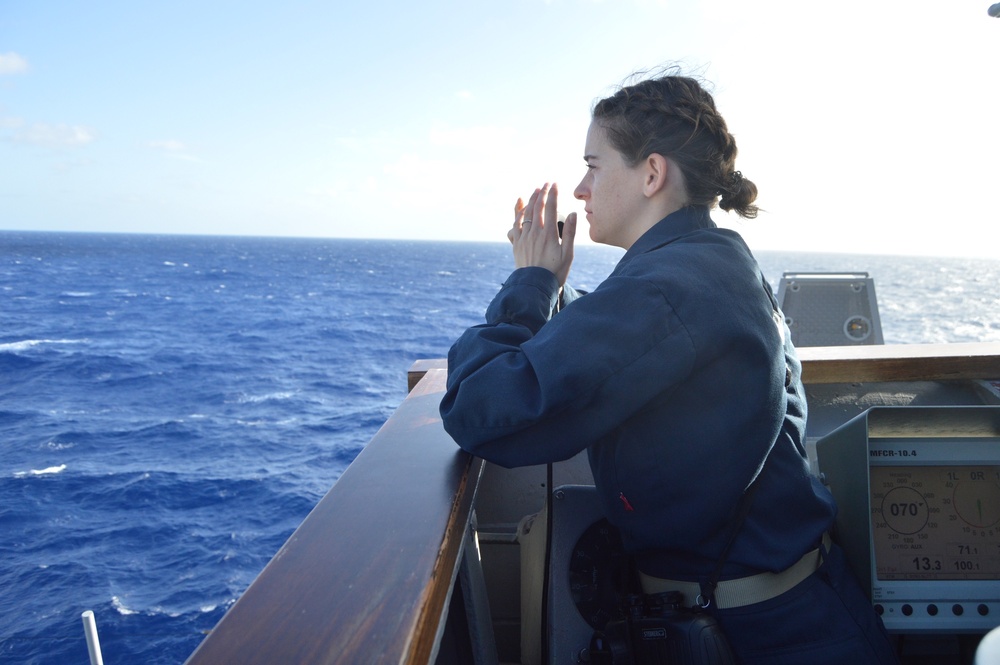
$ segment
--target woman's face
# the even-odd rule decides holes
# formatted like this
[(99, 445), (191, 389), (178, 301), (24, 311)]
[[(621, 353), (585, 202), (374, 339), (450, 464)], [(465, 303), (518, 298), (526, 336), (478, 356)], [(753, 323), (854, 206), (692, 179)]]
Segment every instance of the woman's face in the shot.
[(639, 167), (629, 167), (625, 162), (622, 155), (609, 143), (605, 129), (595, 120), (591, 124), (587, 135), (584, 159), (587, 164), (587, 173), (574, 191), (574, 196), (585, 202), (586, 217), (590, 225), (590, 236), (593, 241), (628, 249), (635, 240), (634, 228), (643, 198), (643, 175)]

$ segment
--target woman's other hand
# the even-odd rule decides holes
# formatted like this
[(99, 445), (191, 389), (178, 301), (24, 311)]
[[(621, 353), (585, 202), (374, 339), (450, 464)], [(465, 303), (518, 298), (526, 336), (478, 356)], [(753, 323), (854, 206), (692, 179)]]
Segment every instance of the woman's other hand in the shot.
[(508, 234), (513, 246), (515, 267), (542, 267), (555, 274), (560, 286), (565, 284), (572, 261), (577, 218), (576, 213), (570, 213), (565, 220), (561, 239), (559, 234), (557, 206), (558, 186), (546, 183), (541, 189), (535, 189), (526, 206), (520, 197), (515, 206), (514, 224)]

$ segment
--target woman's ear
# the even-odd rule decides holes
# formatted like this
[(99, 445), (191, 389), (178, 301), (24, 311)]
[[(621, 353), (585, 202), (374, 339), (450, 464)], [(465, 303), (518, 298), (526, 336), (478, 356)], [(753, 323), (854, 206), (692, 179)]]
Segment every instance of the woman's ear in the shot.
[(669, 202), (668, 209), (672, 211), (689, 204), (684, 175), (677, 163), (673, 160), (658, 153), (651, 153), (642, 164), (644, 168), (643, 192), (647, 199), (658, 198)]
[(651, 153), (646, 159), (644, 163), (644, 174), (643, 193), (647, 198), (651, 198), (666, 188), (668, 182), (671, 178), (672, 172), (676, 167), (673, 163), (669, 161), (663, 156), (658, 153)]

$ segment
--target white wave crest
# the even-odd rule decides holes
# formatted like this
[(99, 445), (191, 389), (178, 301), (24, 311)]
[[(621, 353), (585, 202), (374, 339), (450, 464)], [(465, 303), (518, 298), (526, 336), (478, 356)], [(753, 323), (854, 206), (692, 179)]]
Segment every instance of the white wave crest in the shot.
[(112, 604), (115, 609), (122, 615), (132, 615), (139, 614), (139, 612), (125, 607), (121, 600), (118, 596), (112, 596)]
[(238, 399), (238, 403), (260, 403), (270, 401), (277, 401), (286, 400), (294, 397), (298, 393), (295, 391), (282, 391), (259, 395), (250, 395), (242, 394)]
[(58, 451), (70, 449), (75, 447), (76, 443), (68, 442), (64, 443), (51, 440), (44, 445), (44, 447), (50, 450)]
[(46, 344), (76, 344), (83, 343), (87, 340), (77, 340), (63, 339), (59, 340), (41, 339), (34, 339), (30, 340), (25, 340), (0, 344), (0, 352), (10, 352), (15, 353), (27, 350), (36, 346)]
[(63, 465), (48, 467), (44, 469), (15, 472), (13, 477), (21, 478), (29, 476), (33, 476), (54, 475), (62, 472), (67, 468), (66, 464), (61, 464)]

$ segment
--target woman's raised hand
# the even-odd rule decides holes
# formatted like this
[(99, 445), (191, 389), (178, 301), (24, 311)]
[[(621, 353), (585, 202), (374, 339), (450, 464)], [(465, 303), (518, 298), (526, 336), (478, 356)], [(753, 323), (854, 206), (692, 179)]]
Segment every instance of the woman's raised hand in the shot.
[(565, 284), (573, 258), (573, 249), (577, 218), (576, 213), (570, 213), (565, 220), (561, 239), (559, 235), (557, 205), (558, 187), (547, 183), (532, 194), (526, 206), (520, 197), (515, 206), (514, 225), (507, 235), (512, 243), (516, 268), (533, 266), (545, 268), (555, 274), (560, 286)]

